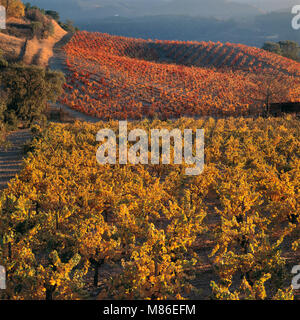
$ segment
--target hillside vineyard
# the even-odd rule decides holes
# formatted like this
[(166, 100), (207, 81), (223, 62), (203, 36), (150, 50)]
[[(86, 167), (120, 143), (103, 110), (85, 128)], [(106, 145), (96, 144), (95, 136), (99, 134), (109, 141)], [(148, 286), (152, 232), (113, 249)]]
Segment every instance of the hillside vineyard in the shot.
[(104, 120), (113, 119), (133, 119), (152, 118), (156, 117), (163, 120), (177, 118), (184, 116), (214, 116), (262, 114), (270, 84), (272, 87), (271, 102), (300, 101), (299, 87), (300, 67), (298, 63), (260, 49), (234, 44), (163, 41), (144, 40), (119, 37), (99, 33), (77, 32), (69, 43), (65, 46), (66, 60), (68, 74), (65, 92), (60, 101), (64, 104), (74, 109)]
[(285, 119), (245, 119), (241, 118), (196, 120), (186, 119), (165, 122), (148, 120), (131, 122), (128, 129), (142, 128), (149, 132), (154, 128), (181, 128), (204, 129), (206, 144), (205, 153), (206, 163), (204, 174), (197, 176), (185, 176), (185, 165), (98, 165), (95, 156), (98, 145), (95, 139), (96, 133), (102, 128), (118, 129), (118, 121), (90, 124), (77, 122), (69, 125), (54, 124), (44, 130), (35, 127), (34, 150), (25, 161), (24, 168), (4, 192), (1, 197), (0, 206), (2, 216), (0, 231), (2, 236), (3, 260), (7, 269), (8, 281), (7, 295), (12, 299), (43, 299), (51, 294), (52, 299), (77, 299), (100, 289), (99, 298), (130, 299), (180, 299), (184, 298), (247, 299), (289, 299), (293, 298), (290, 269), (299, 259), (300, 230), (299, 225), (299, 186), (300, 176), (299, 121), (289, 117)]
[[(206, 307), (209, 312), (240, 316), (239, 312), (218, 300), (274, 300), (300, 300), (300, 48), (290, 9), (273, 12), (270, 7), (295, 0), (265, 0), (264, 13), (260, 13), (258, 0), (249, 5), (240, 4), (251, 0), (98, 0), (88, 1), (72, 0), (56, 1), (35, 0), (33, 5), (17, 0), (0, 0), (6, 13), (5, 28), (0, 31), (0, 320), (5, 308), (16, 319), (15, 311), (34, 319), (46, 313), (53, 319), (130, 319), (143, 314), (147, 318), (201, 319)], [(52, 300), (67, 300), (56, 308)], [(259, 45), (261, 49), (228, 41)], [(88, 29), (102, 32), (79, 31), (85, 23)], [(246, 313), (258, 313), (256, 309), (245, 307)], [(191, 39), (200, 41), (156, 40), (163, 39)], [(238, 17), (228, 21), (225, 15)]]

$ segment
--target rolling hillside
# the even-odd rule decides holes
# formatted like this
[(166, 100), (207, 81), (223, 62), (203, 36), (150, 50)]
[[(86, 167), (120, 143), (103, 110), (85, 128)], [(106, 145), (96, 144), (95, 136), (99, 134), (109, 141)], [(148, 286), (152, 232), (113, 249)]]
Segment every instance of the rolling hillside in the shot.
[(140, 119), (144, 117), (165, 119), (176, 118), (183, 116), (230, 115), (248, 115), (252, 113), (263, 112), (263, 107), (269, 88), (272, 92), (268, 102), (300, 101), (298, 90), (299, 86), (300, 64), (256, 48), (233, 44), (165, 41), (157, 41), (118, 37), (100, 33), (78, 32), (65, 47), (67, 74), (68, 81), (65, 87), (65, 95), (60, 99), (62, 103), (74, 109), (102, 119)]
[[(181, 315), (196, 316), (197, 300), (300, 300), (300, 290), (294, 285), (300, 257), (300, 124), (296, 109), (300, 104), (300, 63), (256, 48), (238, 44), (215, 42), (191, 42), (152, 40), (114, 36), (105, 33), (75, 32), (72, 24), (51, 22), (53, 17), (59, 21), (58, 13), (52, 12), (45, 20), (44, 11), (27, 7), (26, 15), (0, 35), (0, 43), (6, 50), (0, 57), (0, 152), (0, 303), (4, 307), (2, 300), (61, 300), (84, 301), (83, 316), (92, 320), (95, 315), (109, 319), (133, 318), (140, 313), (162, 316)], [(145, 300), (149, 308), (130, 307), (124, 306), (123, 301)], [(42, 307), (49, 305), (54, 318), (70, 318), (70, 313), (57, 312), (51, 301)], [(70, 8), (82, 16), (79, 5), (84, 1), (66, 0), (62, 6), (75, 2), (79, 7)], [(185, 5), (178, 0), (163, 0), (164, 4), (173, 3), (183, 10)], [(85, 306), (88, 299), (96, 302), (96, 311), (91, 318), (92, 305)], [(275, 114), (275, 102), (281, 113), (291, 105), (288, 115)], [(208, 8), (215, 3), (226, 3), (233, 6), (229, 0), (211, 0)], [(130, 120), (123, 131), (118, 120)], [(208, 3), (203, 0), (188, 0), (187, 3)], [(109, 305), (110, 312), (100, 308), (102, 303)], [(87, 0), (86, 4), (95, 5), (100, 0)], [(181, 306), (188, 306), (191, 299), (192, 309), (182, 310)], [(205, 303), (201, 304), (197, 311), (202, 314)], [(30, 302), (30, 318), (35, 313)], [(121, 308), (113, 300), (121, 300)], [(126, 0), (134, 4), (139, 0)]]
[(292, 75), (300, 75), (300, 64), (285, 58), (273, 54), (260, 49), (243, 45), (227, 43), (226, 44), (209, 42), (196, 42), (146, 40), (113, 36), (107, 34), (95, 33), (81, 32), (74, 37), (71, 44), (82, 50), (104, 51), (109, 54), (159, 62), (173, 63), (199, 67), (215, 67), (217, 68), (226, 67), (249, 70), (249, 68), (260, 66), (279, 69), (286, 71)]

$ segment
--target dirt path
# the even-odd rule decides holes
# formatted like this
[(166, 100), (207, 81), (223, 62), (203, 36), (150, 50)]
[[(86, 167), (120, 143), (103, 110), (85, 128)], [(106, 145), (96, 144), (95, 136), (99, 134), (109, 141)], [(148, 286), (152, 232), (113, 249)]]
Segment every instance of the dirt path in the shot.
[(54, 35), (46, 39), (37, 39), (36, 37), (30, 40), (27, 40), (25, 45), (24, 52), (23, 61), (27, 64), (32, 64), (44, 67), (47, 67), (49, 63), (49, 59), (53, 56), (56, 45), (66, 37), (67, 32), (60, 27), (55, 21), (51, 21), (54, 29)]
[[(60, 71), (64, 73), (65, 74), (67, 73), (66, 62), (66, 56), (62, 48), (69, 42), (73, 35), (71, 34), (67, 34), (54, 46), (54, 50), (53, 51), (54, 55), (50, 58), (49, 63), (49, 68), (52, 70)], [(72, 118), (76, 120), (87, 122), (95, 123), (100, 121), (99, 119), (85, 114), (72, 109), (64, 105), (57, 103), (55, 104), (50, 104), (50, 108), (51, 107), (55, 109), (60, 109), (66, 113)]]
[(67, 71), (65, 62), (66, 60), (66, 56), (62, 48), (70, 41), (73, 35), (72, 33), (68, 33), (55, 44), (53, 48), (53, 55), (49, 60), (49, 68), (53, 70), (62, 71), (64, 74)]
[(23, 152), (24, 145), (32, 138), (30, 130), (26, 129), (27, 130), (21, 130), (13, 132), (7, 137), (12, 146), (6, 150), (0, 149), (0, 190), (5, 188), (10, 180), (15, 177), (16, 174), (21, 170), (24, 156), (24, 150)]
[(73, 120), (78, 120), (84, 122), (96, 123), (102, 120), (99, 119), (88, 115), (72, 109), (67, 106), (57, 103), (55, 104), (50, 104), (50, 108), (53, 110), (61, 109), (63, 112), (67, 114), (68, 118), (72, 119)]
[[(8, 137), (8, 141), (10, 142), (11, 146), (6, 150), (0, 148), (0, 190), (4, 189), (7, 185), (10, 180), (14, 178), (19, 171), (21, 170), (24, 156), (24, 145), (31, 140), (32, 136), (29, 129), (21, 130), (10, 133)], [(50, 58), (49, 63), (49, 67), (54, 70), (58, 70), (66, 73), (65, 62), (65, 57), (62, 48), (71, 38), (73, 34), (65, 34), (53, 47), (53, 51), (54, 55)], [(57, 104), (52, 104), (52, 106), (56, 108), (61, 108), (65, 112), (69, 114), (73, 119), (82, 121), (91, 122), (96, 122), (100, 120), (95, 118), (94, 118), (71, 109), (63, 105)]]
[[(3, 190), (7, 185), (9, 181), (15, 177), (22, 168), (24, 153), (24, 145), (30, 141), (32, 137), (30, 130), (26, 129), (27, 130), (20, 130), (9, 133), (8, 140), (11, 145), (7, 150), (0, 148), (0, 190)], [(24, 59), (27, 57), (30, 63), (34, 63), (41, 65), (52, 64), (51, 61), (56, 65), (56, 70), (61, 70), (63, 61), (59, 61), (59, 55), (62, 51), (60, 49), (64, 44), (68, 42), (72, 35), (66, 33), (58, 29), (58, 34), (52, 39), (45, 43), (46, 40), (38, 42), (35, 50), (28, 50), (29, 46), (38, 41), (34, 39), (29, 43), (28, 42), (24, 49)], [(51, 58), (52, 54), (52, 49), (55, 57)], [(44, 53), (40, 50), (44, 46)]]

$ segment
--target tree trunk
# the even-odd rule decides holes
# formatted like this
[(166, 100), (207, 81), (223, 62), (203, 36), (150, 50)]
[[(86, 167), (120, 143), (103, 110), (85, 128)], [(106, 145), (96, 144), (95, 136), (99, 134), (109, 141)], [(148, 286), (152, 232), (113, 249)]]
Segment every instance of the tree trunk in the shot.
[(54, 286), (45, 286), (46, 290), (46, 300), (48, 301), (52, 301), (53, 299), (53, 293), (54, 293), (56, 289), (56, 285)]
[(52, 301), (53, 299), (53, 292), (51, 290), (47, 289), (46, 290), (46, 300), (48, 301)]
[(99, 276), (99, 266), (100, 265), (96, 264), (94, 266), (94, 282), (93, 280), (94, 284), (94, 287), (97, 287), (98, 286)]
[(8, 256), (10, 260), (12, 257), (12, 251), (11, 242), (9, 242), (8, 245)]
[(56, 226), (56, 230), (59, 230), (59, 223), (58, 218), (58, 214), (56, 211), (55, 216), (55, 218), (56, 222), (55, 220)]
[(93, 259), (90, 259), (91, 264), (94, 266), (94, 275), (93, 284), (96, 288), (98, 286), (99, 278), (99, 269), (104, 263), (104, 259), (99, 259), (101, 260), (97, 261), (96, 260), (92, 258)]

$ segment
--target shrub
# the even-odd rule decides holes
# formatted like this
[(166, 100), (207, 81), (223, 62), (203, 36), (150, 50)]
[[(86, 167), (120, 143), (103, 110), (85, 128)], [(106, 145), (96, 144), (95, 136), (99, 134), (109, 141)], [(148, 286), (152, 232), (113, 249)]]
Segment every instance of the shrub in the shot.
[(31, 27), (33, 36), (36, 36), (37, 38), (41, 38), (43, 31), (43, 24), (41, 22), (35, 21), (31, 23)]
[(47, 102), (50, 101), (55, 102), (58, 96), (60, 96), (62, 91), (62, 86), (65, 81), (64, 77), (62, 73), (50, 71), (34, 66), (27, 66), (15, 64), (2, 69), (0, 76), (0, 84), (4, 91), (7, 92), (7, 109), (5, 112), (5, 121), (11, 125), (15, 125), (16, 119), (22, 121), (26, 127), (35, 122), (40, 121), (44, 122), (43, 115)]
[(26, 13), (26, 18), (32, 21), (44, 23), (45, 17), (41, 12), (40, 10), (31, 8), (32, 9), (27, 10)]
[(31, 20), (32, 35), (40, 39), (43, 38), (47, 38), (52, 35), (53, 35), (54, 31), (54, 28), (52, 23), (51, 20), (46, 17), (41, 10), (35, 8), (31, 8), (26, 11), (26, 17), (30, 20)]
[(58, 12), (51, 10), (47, 10), (46, 13), (46, 15), (50, 16), (52, 18), (58, 22), (60, 20), (60, 16)]

